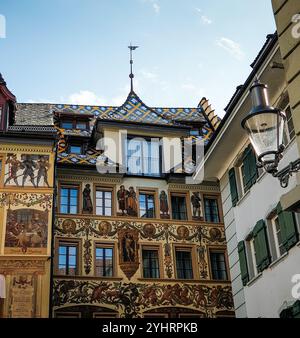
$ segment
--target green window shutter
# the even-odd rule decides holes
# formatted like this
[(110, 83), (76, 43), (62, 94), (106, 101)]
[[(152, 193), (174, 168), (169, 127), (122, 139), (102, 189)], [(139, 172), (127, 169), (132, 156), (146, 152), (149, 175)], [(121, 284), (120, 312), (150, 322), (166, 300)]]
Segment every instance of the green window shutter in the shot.
[(285, 248), (287, 251), (291, 248), (298, 242), (299, 236), (297, 230), (297, 228), (294, 215), (292, 212), (287, 212), (282, 210), (282, 207), (280, 203), (277, 206), (277, 214), (279, 219), (279, 223), (281, 232), (282, 243)]
[(256, 157), (252, 147), (249, 145), (245, 150), (243, 156), (244, 173), (245, 177), (245, 189), (248, 190), (255, 184), (258, 176), (257, 170)]
[(299, 300), (295, 302), (292, 309), (292, 314), (293, 318), (300, 318), (300, 302)]
[(242, 241), (238, 243), (238, 250), (240, 266), (241, 272), (241, 276), (244, 287), (249, 281), (249, 274), (248, 269), (246, 252), (245, 245), (244, 241)]
[(256, 225), (253, 231), (254, 241), (254, 245), (256, 256), (256, 260), (257, 268), (258, 272), (261, 272), (269, 266), (271, 262), (271, 258), (269, 250), (266, 228), (266, 226), (264, 220), (260, 220)]
[(233, 167), (229, 172), (229, 179), (231, 195), (232, 203), (233, 207), (235, 207), (238, 201), (238, 193), (236, 179), (235, 170)]

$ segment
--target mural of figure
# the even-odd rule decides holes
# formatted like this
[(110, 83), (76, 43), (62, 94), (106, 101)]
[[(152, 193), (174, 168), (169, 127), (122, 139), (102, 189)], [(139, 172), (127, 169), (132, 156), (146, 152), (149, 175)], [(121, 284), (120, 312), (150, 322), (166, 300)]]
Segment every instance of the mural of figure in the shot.
[(136, 192), (135, 192), (133, 187), (130, 187), (129, 190), (127, 197), (127, 213), (128, 215), (136, 217), (137, 215), (137, 203)]
[(191, 200), (193, 208), (193, 217), (198, 218), (202, 217), (201, 216), (201, 200), (200, 193), (198, 192), (194, 192), (191, 198)]
[(123, 250), (124, 262), (134, 262), (135, 258), (135, 243), (132, 235), (128, 233), (125, 234), (124, 241)]
[(12, 179), (18, 187), (19, 185), (17, 179), (17, 173), (20, 167), (21, 163), (18, 159), (17, 161), (17, 155), (15, 154), (8, 154), (8, 159), (7, 157), (6, 164), (10, 164), (9, 175), (4, 184), (4, 185), (8, 184)]
[(87, 213), (91, 214), (93, 211), (93, 206), (91, 197), (91, 193), (90, 184), (86, 184), (85, 189), (83, 191), (83, 213)]
[(37, 186), (38, 188), (41, 178), (45, 179), (44, 180), (44, 182), (47, 186), (49, 189), (48, 176), (48, 172), (50, 165), (48, 160), (47, 157), (43, 156), (40, 156), (38, 161), (37, 162), (37, 167), (38, 171), (37, 178)]
[(168, 216), (169, 210), (168, 204), (168, 200), (167, 195), (165, 191), (161, 191), (160, 196), (160, 210), (162, 215), (164, 216)]
[(128, 192), (125, 188), (123, 184), (122, 186), (121, 184), (120, 189), (117, 193), (117, 197), (119, 206), (119, 208), (122, 212), (122, 215), (124, 215), (127, 208), (126, 204), (126, 200), (127, 198)]
[(21, 168), (24, 169), (23, 174), (22, 186), (24, 187), (26, 180), (29, 176), (31, 182), (34, 187), (36, 187), (34, 180), (34, 171), (37, 166), (35, 162), (32, 159), (30, 155), (25, 155), (25, 159), (23, 161), (22, 159)]

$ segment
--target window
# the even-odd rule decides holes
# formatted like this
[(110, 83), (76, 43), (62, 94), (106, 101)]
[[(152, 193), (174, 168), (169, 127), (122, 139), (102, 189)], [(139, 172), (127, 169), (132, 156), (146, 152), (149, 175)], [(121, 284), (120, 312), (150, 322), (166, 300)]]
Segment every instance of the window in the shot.
[(113, 253), (114, 251), (112, 247), (103, 247), (99, 245), (99, 247), (97, 244), (95, 258), (96, 258), (95, 265), (96, 272), (96, 276), (101, 277), (112, 277), (113, 275), (113, 267), (114, 269), (113, 262)]
[(174, 195), (173, 193), (171, 196), (172, 214), (172, 218), (176, 220), (187, 220), (187, 213), (186, 200), (186, 196)]
[(239, 168), (239, 172), (241, 180), (242, 195), (244, 195), (249, 189), (249, 187), (247, 187), (246, 183), (245, 168), (243, 163)]
[(151, 139), (147, 139), (135, 137), (130, 136), (127, 140), (126, 155), (127, 153), (127, 170), (128, 174), (135, 175), (160, 177), (162, 172), (161, 157), (161, 153), (160, 140), (156, 138)]
[(139, 199), (140, 217), (143, 218), (155, 218), (155, 196), (154, 194), (144, 193), (140, 193), (139, 195)]
[(146, 278), (160, 278), (159, 264), (159, 260), (158, 249), (152, 249), (148, 248), (142, 250), (143, 266), (143, 277)]
[(96, 215), (107, 216), (112, 216), (112, 191), (107, 190), (103, 190), (97, 189), (96, 192)]
[(211, 252), (210, 254), (210, 258), (212, 275), (212, 279), (217, 280), (222, 280), (220, 281), (228, 280), (228, 279), (225, 256), (224, 252)]
[(82, 146), (78, 145), (72, 145), (72, 143), (69, 147), (69, 153), (74, 154), (76, 154), (81, 155), (82, 153)]
[(77, 275), (78, 271), (78, 243), (73, 243), (69, 242), (71, 243), (60, 243), (59, 246), (58, 251), (59, 255), (58, 260), (58, 271), (60, 275)]
[(67, 214), (77, 214), (78, 212), (79, 187), (72, 187), (62, 186), (60, 190), (60, 213)]
[(274, 238), (276, 253), (277, 258), (281, 257), (286, 251), (286, 250), (283, 244), (282, 238), (281, 229), (278, 216), (275, 216), (271, 221), (272, 225)]
[(288, 145), (295, 137), (295, 130), (290, 106), (288, 106), (285, 110), (287, 120), (285, 125), (284, 134), (284, 145)]
[(257, 259), (255, 247), (254, 243), (254, 239), (251, 239), (249, 242), (251, 256), (252, 268), (253, 274), (252, 278), (253, 277), (257, 276), (258, 272), (257, 267)]
[(215, 223), (219, 223), (220, 221), (218, 206), (218, 202), (217, 198), (214, 197), (204, 196), (205, 217), (205, 220), (208, 222)]
[(87, 123), (85, 122), (77, 122), (76, 125), (76, 129), (82, 130), (86, 130), (88, 129), (87, 127)]
[(62, 121), (61, 124), (61, 128), (64, 129), (73, 129), (73, 122), (71, 121)]
[(176, 249), (176, 262), (177, 278), (180, 279), (193, 279), (193, 274), (192, 261), (191, 250), (185, 249)]
[(83, 130), (87, 130), (89, 129), (89, 125), (87, 121), (78, 121), (75, 119), (71, 120), (67, 120), (61, 121), (61, 123), (60, 125), (62, 129), (70, 129), (68, 130), (74, 129)]

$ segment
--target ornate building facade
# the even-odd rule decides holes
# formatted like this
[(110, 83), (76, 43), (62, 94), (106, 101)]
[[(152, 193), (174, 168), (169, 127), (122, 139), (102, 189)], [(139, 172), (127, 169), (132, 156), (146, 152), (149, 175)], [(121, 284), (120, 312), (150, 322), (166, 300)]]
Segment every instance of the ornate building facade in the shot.
[(54, 170), (56, 130), (51, 125), (37, 126), (24, 126), (16, 125), (16, 98), (7, 88), (2, 76), (0, 76), (0, 278), (1, 285), (0, 289), (1, 307), (0, 312), (1, 316), (12, 318), (37, 317), (48, 317), (50, 300), (49, 296), (50, 288), (52, 225)]
[[(219, 124), (219, 120), (206, 99), (202, 99), (197, 108), (149, 108), (132, 89), (122, 107), (33, 104), (17, 104), (16, 109), (15, 128), (28, 125), (53, 126), (58, 136), (55, 170), (56, 199), (54, 209), (55, 216), (52, 231), (52, 265), (50, 301), (50, 315), (54, 317), (84, 318), (199, 317), (233, 317), (234, 313), (220, 193), (218, 186), (210, 182), (193, 184), (187, 180), (191, 175), (183, 164), (185, 147), (207, 142)], [(15, 195), (14, 203), (24, 203), (26, 208), (31, 208), (31, 203), (38, 207), (39, 217), (44, 223), (48, 220), (48, 236), (47, 249), (39, 254), (50, 256), (49, 247), (51, 220), (50, 209), (53, 205), (47, 205), (47, 219), (43, 202), (38, 203), (40, 196), (30, 196), (40, 190), (51, 200), (52, 175), (54, 166), (49, 166), (48, 182), (38, 183), (39, 173), (27, 174), (29, 190), (24, 202)], [(4, 183), (11, 177), (9, 184), (13, 185), (14, 179), (11, 168), (8, 175), (5, 165), (12, 168), (15, 160), (22, 162), (22, 155), (27, 151), (19, 146), (20, 155), (15, 158), (11, 149), (5, 151), (1, 145), (3, 194), (0, 212), (9, 215), (10, 200), (5, 193), (8, 188)], [(6, 221), (1, 226), (3, 244), (5, 235), (13, 225)], [(22, 257), (28, 256), (22, 251), (22, 236), (14, 243)], [(31, 148), (31, 156), (40, 155), (42, 151)], [(196, 156), (192, 150), (188, 160), (192, 164)], [(1, 256), (6, 253), (6, 244), (2, 245)], [(31, 157), (32, 162), (41, 161), (40, 157)], [(11, 216), (13, 220), (21, 217), (16, 213)], [(14, 186), (17, 193), (24, 187)], [(9, 301), (5, 301), (5, 316)], [(49, 151), (49, 162), (54, 160)], [(27, 250), (32, 252), (34, 244)]]

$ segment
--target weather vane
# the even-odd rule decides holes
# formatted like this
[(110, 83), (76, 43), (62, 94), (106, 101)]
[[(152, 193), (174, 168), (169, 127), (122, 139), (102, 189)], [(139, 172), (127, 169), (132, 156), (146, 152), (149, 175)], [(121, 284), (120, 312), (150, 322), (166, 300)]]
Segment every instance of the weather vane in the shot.
[(134, 76), (133, 71), (133, 51), (137, 49), (138, 48), (140, 47), (138, 46), (133, 46), (131, 43), (130, 46), (127, 47), (130, 49), (130, 60), (131, 72), (129, 76), (131, 80), (131, 93), (133, 90), (133, 80)]

